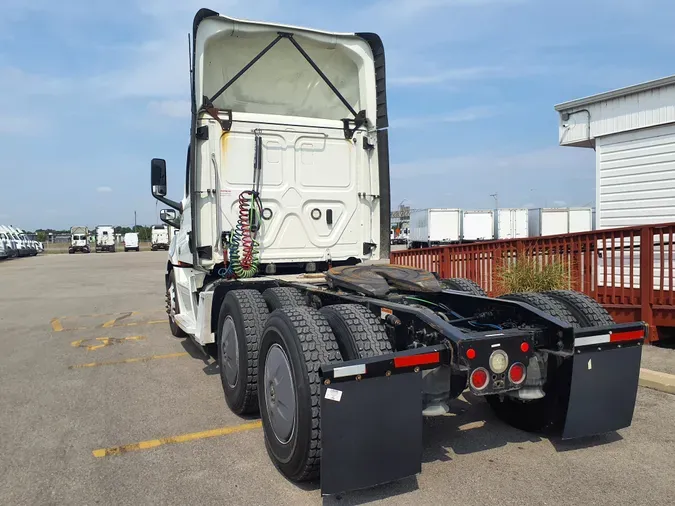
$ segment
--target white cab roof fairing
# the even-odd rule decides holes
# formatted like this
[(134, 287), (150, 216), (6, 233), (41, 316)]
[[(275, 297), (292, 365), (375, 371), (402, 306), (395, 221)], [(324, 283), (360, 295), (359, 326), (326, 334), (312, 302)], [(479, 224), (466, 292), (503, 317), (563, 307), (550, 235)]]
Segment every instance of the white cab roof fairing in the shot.
[[(204, 107), (205, 98), (210, 99), (229, 81), (245, 67), (281, 33), (291, 34), (356, 112), (364, 110), (370, 125), (375, 125), (378, 115), (374, 56), (370, 44), (357, 34), (333, 33), (276, 24), (239, 20), (218, 15), (214, 12), (201, 10), (194, 19), (194, 60), (193, 113)], [(218, 109), (246, 113), (340, 120), (354, 116), (289, 40), (282, 38), (212, 103)]]

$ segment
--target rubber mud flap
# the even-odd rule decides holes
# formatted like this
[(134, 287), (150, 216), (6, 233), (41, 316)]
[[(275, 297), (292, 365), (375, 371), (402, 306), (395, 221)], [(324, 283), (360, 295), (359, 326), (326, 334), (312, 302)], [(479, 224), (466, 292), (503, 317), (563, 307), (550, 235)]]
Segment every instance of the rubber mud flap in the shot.
[(604, 348), (599, 351), (597, 345), (578, 349), (579, 353), (575, 352), (567, 413), (563, 433), (563, 440), (606, 433), (631, 426), (638, 386), (642, 346), (635, 345), (618, 348)]
[(422, 373), (407, 373), (395, 375), (321, 385), (321, 441), (322, 449), (321, 472), (321, 491), (323, 495), (331, 495), (370, 487), (390, 482), (420, 473), (423, 446), (422, 389)]

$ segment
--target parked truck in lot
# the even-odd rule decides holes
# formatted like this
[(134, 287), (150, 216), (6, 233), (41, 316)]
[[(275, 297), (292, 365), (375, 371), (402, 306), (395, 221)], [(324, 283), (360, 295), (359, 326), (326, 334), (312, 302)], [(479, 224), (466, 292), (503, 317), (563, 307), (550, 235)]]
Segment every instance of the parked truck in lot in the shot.
[(492, 210), (466, 210), (462, 212), (462, 231), (461, 236), (463, 242), (487, 241), (495, 239), (495, 212)]
[(73, 254), (77, 252), (90, 253), (89, 240), (89, 232), (87, 227), (83, 226), (72, 226), (71, 229), (71, 243), (69, 249), (69, 254)]
[(391, 481), (421, 472), (423, 416), (446, 415), (449, 403), (467, 389), (475, 396), (486, 400), (500, 417), (523, 430), (560, 432), (565, 439), (589, 436), (630, 426), (637, 392), (641, 348), (647, 329), (643, 323), (615, 324), (601, 306), (577, 292), (521, 293), (492, 298), (467, 279), (439, 279), (433, 272), (373, 262), (389, 257), (390, 200), (384, 48), (377, 34), (344, 34), (232, 19), (202, 8), (194, 18), (192, 40), (192, 109), (186, 192), (180, 202), (168, 199), (165, 160), (151, 160), (152, 195), (173, 209), (161, 211), (162, 221), (179, 229), (166, 264), (166, 301), (170, 330), (176, 337), (188, 336), (200, 346), (215, 346), (226, 403), (235, 414), (248, 415), (260, 412), (267, 451), (280, 472), (295, 482), (320, 477), (322, 494), (333, 494)]
[(114, 229), (112, 226), (97, 226), (95, 230), (96, 242), (95, 251), (98, 252), (96, 253), (106, 251), (115, 253), (116, 249), (116, 245)]
[(410, 210), (410, 231), (408, 245), (411, 248), (427, 247), (460, 242), (462, 235), (462, 211), (459, 209), (432, 208), (428, 209)]
[(169, 235), (169, 231), (167, 225), (153, 225), (151, 228), (151, 250), (156, 251), (160, 249), (169, 250), (169, 247), (171, 239)]

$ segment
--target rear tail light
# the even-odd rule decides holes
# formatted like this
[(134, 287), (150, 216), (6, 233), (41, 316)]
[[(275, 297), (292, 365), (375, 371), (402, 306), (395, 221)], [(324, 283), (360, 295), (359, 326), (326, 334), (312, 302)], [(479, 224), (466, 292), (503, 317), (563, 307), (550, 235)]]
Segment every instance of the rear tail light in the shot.
[(522, 383), (525, 379), (526, 371), (525, 366), (521, 363), (514, 363), (510, 368), (508, 373), (510, 382), (517, 385)]
[(528, 352), (530, 348), (529, 343), (525, 342), (523, 342), (522, 344), (521, 342), (520, 348), (523, 353), (527, 353)]
[(473, 360), (476, 356), (476, 352), (473, 348), (469, 348), (466, 352), (466, 356), (469, 360)]
[(476, 390), (482, 390), (487, 387), (488, 383), (489, 375), (487, 370), (483, 368), (476, 368), (472, 373), (470, 377), (470, 386)]

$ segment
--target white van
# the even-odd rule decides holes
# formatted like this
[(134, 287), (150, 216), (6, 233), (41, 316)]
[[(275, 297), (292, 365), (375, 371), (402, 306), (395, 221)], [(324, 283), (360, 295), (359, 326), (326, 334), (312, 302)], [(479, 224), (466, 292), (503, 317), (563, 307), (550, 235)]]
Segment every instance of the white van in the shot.
[(127, 252), (131, 250), (140, 251), (139, 242), (139, 238), (138, 233), (133, 232), (124, 234), (124, 251)]

